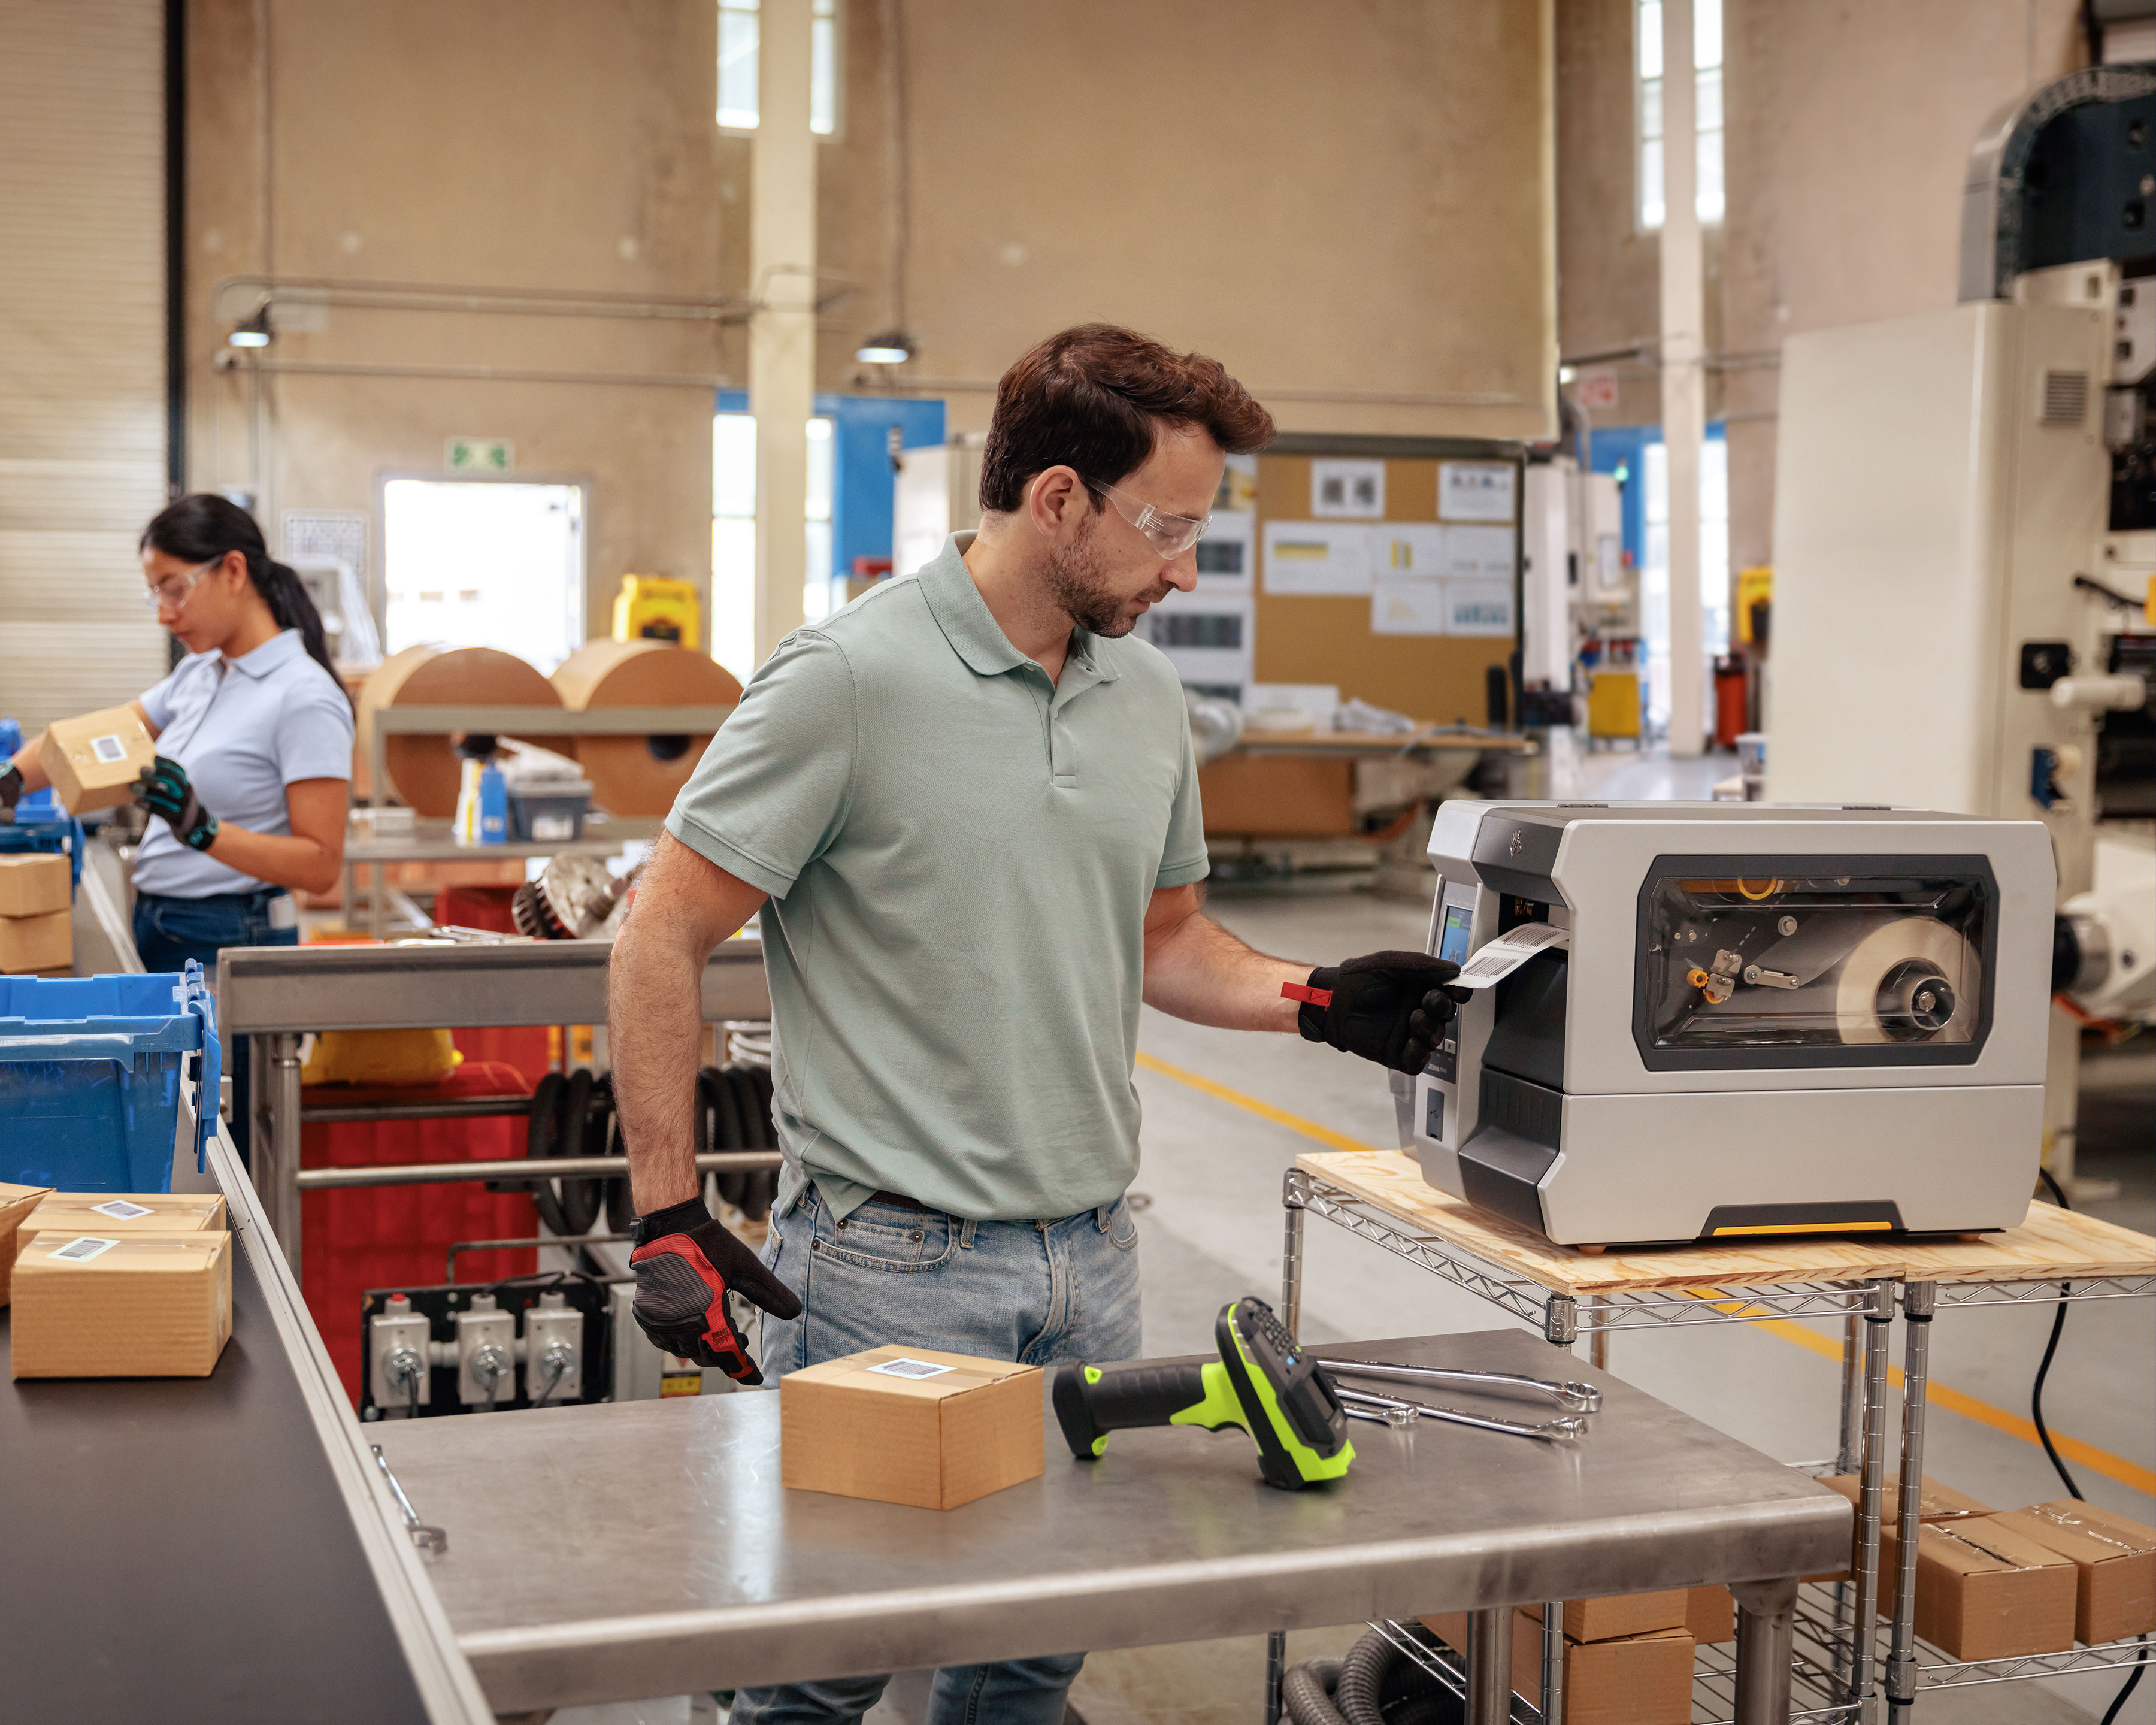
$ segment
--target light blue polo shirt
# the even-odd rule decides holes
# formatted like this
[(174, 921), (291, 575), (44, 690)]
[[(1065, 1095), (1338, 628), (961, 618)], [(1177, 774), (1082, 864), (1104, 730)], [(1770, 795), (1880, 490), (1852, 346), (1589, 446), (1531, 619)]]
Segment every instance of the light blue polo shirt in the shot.
[(1059, 685), (1014, 647), (988, 610), (960, 556), (973, 536), (960, 534), (916, 576), (881, 584), (832, 617), (791, 634), (757, 674), (675, 802), (668, 830), (716, 865), (770, 895), (760, 918), (776, 1027), (774, 1115), (787, 1163), (778, 1196), (783, 1215), (812, 1178), (841, 1216), (882, 1188), (963, 1218), (1015, 1220), (1065, 1216), (1116, 1200), (1137, 1171), (1140, 1106), (1132, 1081), (1143, 974), (1143, 920), (1154, 890), (1199, 881), (1209, 870), (1186, 707), (1176, 671), (1150, 644), (1076, 634)]
[[(305, 652), (299, 629), (290, 628), (234, 661), (215, 651), (190, 655), (140, 699), (159, 732), (156, 750), (184, 767), (203, 805), (223, 821), (261, 834), (290, 834), (285, 786), (303, 779), (351, 778), (354, 728), (352, 706), (335, 679)], [(151, 817), (137, 854), (133, 880), (138, 892), (187, 898), (254, 891), (267, 885), (183, 845), (162, 817)]]

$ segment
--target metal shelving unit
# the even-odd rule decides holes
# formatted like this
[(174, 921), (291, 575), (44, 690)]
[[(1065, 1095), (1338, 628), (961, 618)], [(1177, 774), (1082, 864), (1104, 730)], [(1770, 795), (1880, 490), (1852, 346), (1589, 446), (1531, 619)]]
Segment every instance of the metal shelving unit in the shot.
[[(1897, 1276), (1758, 1286), (1722, 1286), (1576, 1297), (1488, 1262), (1372, 1200), (1298, 1166), (1284, 1176), (1283, 1315), (1291, 1332), (1299, 1328), (1305, 1215), (1314, 1214), (1537, 1327), (1552, 1345), (1569, 1348), (1586, 1337), (1597, 1367), (1607, 1366), (1608, 1337), (1615, 1333), (1785, 1318), (1845, 1319), (1839, 1455), (1804, 1471), (1863, 1476), (1856, 1511), (1864, 1564), (1850, 1583), (1801, 1589), (1796, 1615), (1792, 1720), (1864, 1719), (1876, 1689), (1902, 1716), (1922, 1691), (2025, 1680), (2132, 1666), (2144, 1651), (2141, 1640), (1990, 1661), (1960, 1661), (1915, 1638), (1913, 1622), (1915, 1529), (1922, 1473), (1930, 1323), (1937, 1309), (2156, 1296), (2156, 1272), (2060, 1278), (1919, 1281)], [(1901, 1502), (1892, 1507), (1902, 1534), (1897, 1609), (1887, 1620), (1878, 1619), (1880, 1526), (1883, 1518), (1888, 1337), (1897, 1308), (1907, 1321), (1900, 1453)], [(1693, 1725), (1717, 1725), (1732, 1717), (1734, 1659), (1730, 1651), (1713, 1645), (1697, 1650)], [(1464, 1675), (1394, 1623), (1374, 1625), (1463, 1697)], [(1542, 1663), (1544, 1692), (1563, 1693), (1558, 1650), (1546, 1635)], [(1515, 1695), (1514, 1717), (1539, 1722), (1542, 1713)], [(1858, 1635), (1856, 1624), (1872, 1622), (1872, 1635)]]

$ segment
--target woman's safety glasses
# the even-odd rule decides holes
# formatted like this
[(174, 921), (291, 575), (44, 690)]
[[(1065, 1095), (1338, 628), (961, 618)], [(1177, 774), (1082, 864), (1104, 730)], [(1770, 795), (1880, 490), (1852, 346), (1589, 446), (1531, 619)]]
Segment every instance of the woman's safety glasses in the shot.
[(141, 597), (145, 608), (153, 613), (167, 606), (176, 614), (183, 608), (193, 588), (208, 570), (220, 564), (223, 559), (221, 556), (196, 566), (180, 576), (171, 578), (143, 591)]
[(1172, 560), (1190, 549), (1204, 534), (1209, 524), (1209, 517), (1194, 519), (1164, 511), (1107, 483), (1088, 479), (1086, 485), (1106, 495), (1120, 515), (1143, 536), (1163, 560)]

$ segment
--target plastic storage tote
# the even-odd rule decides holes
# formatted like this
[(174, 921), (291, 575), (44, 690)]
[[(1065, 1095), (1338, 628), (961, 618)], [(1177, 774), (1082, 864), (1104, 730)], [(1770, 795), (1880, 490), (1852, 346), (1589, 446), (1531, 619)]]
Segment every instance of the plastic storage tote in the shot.
[(198, 1168), (218, 1107), (220, 1064), (214, 1006), (198, 963), (190, 961), (183, 973), (65, 978), (0, 977), (0, 1180), (77, 1191), (169, 1192), (182, 1083), (190, 1053), (197, 1056), (200, 1086), (195, 1147)]

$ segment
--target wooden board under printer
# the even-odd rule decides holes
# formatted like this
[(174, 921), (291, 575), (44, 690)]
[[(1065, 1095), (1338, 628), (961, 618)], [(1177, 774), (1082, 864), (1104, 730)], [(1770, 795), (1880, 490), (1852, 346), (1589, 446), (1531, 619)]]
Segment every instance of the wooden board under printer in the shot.
[[(1486, 723), (1488, 671), (1507, 665), (1517, 637), (1380, 635), (1372, 629), (1370, 597), (1267, 593), (1261, 557), (1255, 588), (1255, 673), (1258, 683), (1336, 685), (1343, 700), (1356, 699), (1430, 723)], [(1255, 755), (1238, 752), (1199, 769), (1207, 833), (1239, 838), (1333, 838), (1359, 834), (1356, 760)], [(1340, 454), (1378, 454), (1390, 442), (1430, 452), (1384, 456), (1383, 522), (1437, 522), (1440, 459), (1509, 459), (1491, 445), (1440, 444), (1435, 439), (1357, 439)], [(1312, 453), (1265, 453), (1258, 457), (1256, 543), (1262, 547), (1266, 522), (1312, 518)], [(1305, 442), (1340, 444), (1352, 440), (1312, 439)]]

